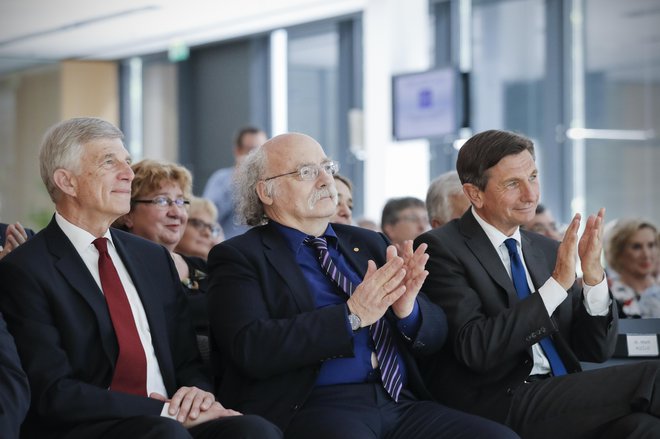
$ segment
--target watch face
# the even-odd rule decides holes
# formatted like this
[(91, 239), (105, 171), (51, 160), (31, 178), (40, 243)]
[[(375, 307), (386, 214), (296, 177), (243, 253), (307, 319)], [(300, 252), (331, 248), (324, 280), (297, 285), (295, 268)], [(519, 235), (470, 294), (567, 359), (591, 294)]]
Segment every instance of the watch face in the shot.
[(353, 331), (358, 331), (356, 330), (360, 329), (361, 321), (359, 317), (357, 315), (353, 314), (349, 314), (348, 316), (349, 322)]

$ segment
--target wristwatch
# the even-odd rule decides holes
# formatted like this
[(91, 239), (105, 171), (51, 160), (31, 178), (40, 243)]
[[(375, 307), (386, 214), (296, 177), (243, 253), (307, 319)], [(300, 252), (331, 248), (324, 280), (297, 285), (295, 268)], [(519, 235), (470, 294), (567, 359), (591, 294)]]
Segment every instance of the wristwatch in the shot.
[(348, 316), (348, 320), (350, 324), (352, 331), (358, 331), (361, 327), (361, 321), (360, 317), (356, 314), (352, 313), (349, 312)]

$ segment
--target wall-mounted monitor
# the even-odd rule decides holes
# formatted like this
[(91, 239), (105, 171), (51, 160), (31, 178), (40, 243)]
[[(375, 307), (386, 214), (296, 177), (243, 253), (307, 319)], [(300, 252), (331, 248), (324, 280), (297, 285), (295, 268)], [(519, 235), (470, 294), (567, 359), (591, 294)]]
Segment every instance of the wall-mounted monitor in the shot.
[(459, 127), (459, 116), (461, 109), (461, 85), (460, 74), (456, 69), (448, 67), (421, 72), (396, 75), (392, 77), (393, 117), (393, 134), (395, 139), (400, 140), (440, 137), (456, 133)]

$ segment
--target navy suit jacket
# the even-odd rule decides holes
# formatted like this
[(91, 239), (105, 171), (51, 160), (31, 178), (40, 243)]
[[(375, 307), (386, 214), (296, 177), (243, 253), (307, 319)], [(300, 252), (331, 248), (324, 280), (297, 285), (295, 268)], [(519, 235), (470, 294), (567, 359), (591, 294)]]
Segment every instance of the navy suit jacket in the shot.
[[(162, 401), (108, 390), (118, 352), (118, 345), (104, 296), (72, 244), (53, 219), (46, 228), (0, 261), (0, 305), (15, 340), (32, 389), (32, 405), (22, 432), (26, 437), (59, 438), (77, 424), (142, 415), (159, 415), (163, 406)], [(148, 319), (152, 341), (166, 388), (170, 396), (182, 385), (192, 385), (209, 390), (212, 386), (203, 375), (186, 301), (170, 254), (164, 247), (122, 231), (111, 229), (114, 244), (136, 287)]]
[[(317, 309), (303, 273), (280, 232), (272, 224), (254, 228), (213, 248), (209, 256), (210, 283), (209, 304), (211, 331), (215, 350), (223, 352), (226, 368), (218, 397), (227, 406), (236, 407), (246, 413), (260, 414), (284, 429), (313, 389), (321, 363), (326, 359), (353, 356), (353, 339), (347, 327), (346, 306), (342, 304)], [(444, 313), (421, 293), (418, 298), (422, 322), (417, 335), (413, 340), (407, 340), (397, 331), (392, 331), (407, 370), (408, 386), (419, 398), (429, 399), (413, 357), (438, 351), (445, 339), (446, 323)], [(368, 259), (374, 260), (378, 266), (384, 265), (387, 243), (383, 235), (361, 228), (332, 224), (338, 238), (340, 252), (362, 278), (366, 272)], [(395, 318), (389, 311), (388, 318)]]
[(13, 439), (18, 438), (20, 426), (27, 412), (29, 406), (30, 396), (27, 377), (22, 369), (13, 339), (8, 331), (3, 317), (0, 312), (0, 437), (4, 439)]
[[(427, 243), (430, 257), (426, 267), (430, 272), (423, 287), (428, 296), (445, 310), (449, 324), (449, 340), (441, 353), (423, 364), (424, 376), (432, 392), (441, 402), (454, 407), (504, 422), (514, 391), (528, 377), (533, 365), (531, 347), (547, 335), (551, 337), (569, 373), (581, 370), (579, 361), (602, 362), (612, 355), (616, 341), (618, 321), (614, 300), (608, 316), (590, 316), (584, 307), (582, 290), (574, 283), (566, 298), (550, 317), (539, 294), (533, 294), (522, 301), (518, 298), (512, 281), (494, 247), (469, 209), (462, 217), (418, 237), (414, 244)], [(521, 230), (522, 249), (526, 265), (536, 291), (550, 278), (555, 264), (559, 243), (538, 234)]]

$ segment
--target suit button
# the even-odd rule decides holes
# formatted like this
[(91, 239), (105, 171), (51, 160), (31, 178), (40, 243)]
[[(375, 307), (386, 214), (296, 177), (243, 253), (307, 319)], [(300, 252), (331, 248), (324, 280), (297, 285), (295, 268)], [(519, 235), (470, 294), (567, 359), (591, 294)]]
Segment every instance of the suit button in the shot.
[(293, 411), (298, 411), (300, 409), (300, 405), (298, 404), (296, 404), (291, 407), (292, 412)]

